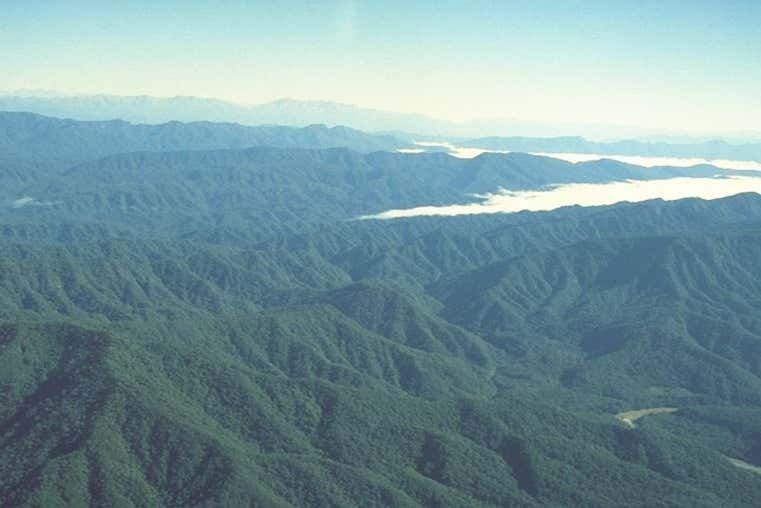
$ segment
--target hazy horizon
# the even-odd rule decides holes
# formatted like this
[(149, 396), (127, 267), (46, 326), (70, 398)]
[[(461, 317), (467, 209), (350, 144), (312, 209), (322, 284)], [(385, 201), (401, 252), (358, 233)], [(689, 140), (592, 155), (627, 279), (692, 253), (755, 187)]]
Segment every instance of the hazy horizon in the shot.
[(319, 4), (300, 2), (268, 6), (229, 1), (224, 8), (199, 2), (115, 5), (88, 1), (50, 1), (32, 11), (24, 2), (8, 1), (0, 25), (0, 43), (5, 49), (0, 59), (6, 73), (0, 80), (0, 90), (45, 89), (84, 94), (212, 97), (241, 104), (259, 104), (282, 98), (330, 101), (387, 111), (415, 113), (457, 122), (499, 118), (559, 125), (576, 124), (621, 126), (661, 132), (726, 135), (759, 131), (754, 119), (761, 115), (761, 70), (753, 64), (760, 54), (761, 42), (754, 34), (761, 19), (761, 5), (750, 0), (716, 3), (698, 1), (689, 8), (678, 2), (640, 2), (636, 6), (598, 1), (510, 2), (457, 1), (404, 3), (340, 0)]
[[(539, 122), (535, 120), (510, 117), (476, 117), (460, 120), (450, 120), (420, 111), (399, 111), (377, 108), (348, 102), (290, 97), (276, 97), (260, 102), (242, 102), (213, 96), (137, 94), (127, 95), (104, 92), (85, 92), (42, 89), (24, 89), (0, 90), (0, 97), (11, 97), (46, 100), (89, 98), (140, 99), (166, 100), (185, 99), (216, 102), (243, 108), (253, 108), (281, 103), (289, 103), (303, 105), (324, 105), (382, 114), (411, 116), (453, 126), (471, 127), (480, 130), (480, 134), (445, 136), (446, 140), (450, 138), (502, 136), (533, 137), (582, 137), (589, 140), (606, 141), (636, 139), (646, 142), (698, 143), (703, 141), (720, 140), (735, 144), (760, 142), (761, 138), (761, 128), (754, 130), (728, 130), (720, 132), (715, 130), (695, 131), (671, 130), (653, 127), (640, 127), (623, 124)], [(358, 128), (360, 130), (368, 130), (353, 126), (350, 122), (335, 124), (326, 120), (317, 122)], [(36, 112), (45, 116), (57, 116), (61, 115)], [(406, 131), (402, 127), (389, 130)], [(172, 118), (160, 123), (178, 120)], [(408, 134), (421, 133), (407, 130)], [(201, 121), (197, 120), (179, 120), (184, 121)]]

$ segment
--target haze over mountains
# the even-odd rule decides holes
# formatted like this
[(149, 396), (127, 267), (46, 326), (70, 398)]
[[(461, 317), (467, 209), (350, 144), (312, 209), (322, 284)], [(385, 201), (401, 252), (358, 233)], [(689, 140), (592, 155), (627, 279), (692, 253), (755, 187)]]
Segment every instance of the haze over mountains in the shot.
[[(95, 96), (65, 95), (50, 91), (44, 92), (20, 91), (18, 95), (0, 95), (0, 111), (29, 112), (56, 117), (97, 121), (126, 120), (134, 123), (159, 124), (175, 122), (209, 122), (234, 123), (251, 126), (278, 125), (304, 127), (322, 124), (391, 134), (396, 140), (376, 143), (377, 149), (391, 149), (394, 142), (397, 148), (412, 148), (415, 141), (454, 141), (466, 150), (493, 151), (510, 151), (552, 154), (556, 153), (582, 160), (581, 155), (600, 156), (617, 156), (629, 162), (647, 164), (647, 158), (684, 158), (683, 164), (698, 164), (701, 159), (718, 160), (717, 164), (738, 169), (758, 167), (761, 163), (761, 144), (756, 141), (728, 141), (721, 139), (679, 139), (669, 136), (642, 141), (628, 138), (615, 141), (592, 141), (576, 136), (556, 136), (580, 128), (573, 126), (551, 129), (536, 125), (526, 128), (513, 121), (489, 121), (462, 123), (445, 122), (421, 115), (393, 113), (322, 101), (298, 101), (285, 99), (255, 106), (245, 106), (215, 99), (188, 97), (159, 98), (146, 96), (121, 96), (101, 95)], [(614, 128), (601, 128), (599, 136), (608, 139), (632, 135), (620, 133)], [(523, 136), (498, 137), (493, 133), (524, 133)], [(365, 150), (371, 146), (358, 147), (347, 140), (344, 145)], [(255, 138), (249, 138), (249, 145), (257, 144)], [(210, 141), (199, 146), (214, 147)], [(670, 165), (668, 159), (658, 164)], [(243, 146), (244, 136), (237, 146)], [(318, 142), (306, 146), (319, 146)]]
[[(521, 151), (545, 151), (576, 152), (583, 146), (582, 152), (631, 154), (636, 150), (641, 155), (665, 155), (680, 156), (691, 151), (683, 147), (664, 153), (664, 145), (704, 143), (705, 156), (694, 152), (691, 157), (724, 158), (743, 158), (718, 155), (728, 148), (722, 138), (733, 144), (754, 144), (746, 149), (758, 160), (760, 133), (688, 135), (613, 125), (553, 124), (522, 120), (493, 118), (456, 122), (444, 120), (421, 114), (393, 112), (334, 102), (284, 99), (253, 105), (244, 105), (218, 99), (188, 96), (169, 97), (102, 95), (71, 95), (48, 91), (21, 91), (0, 93), (0, 111), (34, 112), (42, 115), (83, 120), (107, 120), (120, 119), (132, 122), (156, 124), (174, 121), (190, 122), (207, 121), (253, 125), (280, 125), (304, 127), (313, 124), (340, 125), (371, 132), (387, 132), (438, 140), (485, 138), (471, 141), (480, 147)], [(601, 140), (626, 140), (641, 137), (648, 146), (632, 146), (630, 141), (610, 147), (623, 153), (596, 149), (593, 142), (568, 136), (573, 134)], [(516, 145), (521, 139), (492, 139), (492, 136), (557, 137), (553, 140), (525, 140), (531, 143), (544, 143), (544, 149), (530, 149)], [(507, 142), (513, 148), (504, 148)]]
[[(494, 132), (481, 129), (476, 126), (461, 125), (432, 118), (424, 115), (390, 112), (325, 101), (303, 101), (291, 99), (282, 99), (258, 105), (243, 105), (212, 98), (184, 97), (161, 98), (146, 96), (116, 96), (112, 95), (74, 96), (47, 93), (45, 94), (19, 95), (8, 94), (0, 95), (0, 110), (32, 112), (46, 115), (84, 120), (109, 120), (117, 118), (139, 123), (163, 123), (171, 121), (193, 122), (198, 121), (232, 122), (248, 125), (280, 125), (303, 126), (312, 124), (349, 125), (357, 129), (369, 131), (399, 131), (432, 135), (475, 135), (479, 132)], [(505, 123), (514, 129), (517, 123)]]
[[(330, 220), (345, 220), (418, 205), (438, 206), (444, 215), (448, 204), (473, 205), (467, 212), (490, 212), (489, 205), (479, 208), (477, 195), (494, 194), (503, 189), (541, 191), (530, 196), (541, 196), (547, 185), (611, 183), (628, 180), (654, 180), (649, 187), (630, 185), (607, 201), (586, 201), (582, 194), (573, 192), (545, 210), (572, 204), (606, 204), (624, 200), (635, 201), (657, 197), (674, 198), (668, 189), (676, 185), (682, 192), (675, 197), (716, 197), (758, 189), (761, 173), (721, 170), (710, 166), (645, 168), (606, 160), (573, 164), (555, 159), (516, 153), (486, 153), (474, 159), (458, 159), (442, 153), (404, 154), (394, 152), (407, 144), (391, 136), (372, 135), (342, 127), (313, 126), (302, 128), (206, 123), (131, 124), (121, 121), (104, 122), (63, 120), (24, 113), (1, 113), (0, 118), (0, 147), (6, 155), (0, 163), (0, 181), (5, 183), (0, 195), (8, 204), (3, 212), (11, 221), (33, 207), (39, 215), (46, 206), (50, 217), (60, 221), (88, 214), (93, 217), (114, 219), (132, 228), (138, 215), (145, 227), (162, 227), (160, 220), (170, 217), (189, 228), (198, 219), (236, 223), (235, 217), (262, 213), (256, 223), (244, 227), (265, 232), (284, 223), (276, 214), (289, 213), (289, 228)], [(225, 180), (219, 180), (219, 173), (209, 173), (210, 166), (224, 172)], [(537, 198), (525, 206), (536, 211)], [(686, 187), (677, 178), (693, 178)], [(590, 187), (592, 195), (606, 190)]]
[(363, 152), (370, 152), (383, 150), (392, 151), (409, 145), (405, 142), (390, 136), (368, 134), (343, 126), (329, 128), (324, 125), (312, 125), (301, 128), (277, 126), (263, 126), (253, 127), (227, 123), (197, 122), (189, 123), (171, 122), (157, 125), (133, 124), (120, 120), (86, 122), (60, 119), (26, 113), (0, 112), (0, 148), (5, 155), (33, 158), (76, 160), (127, 152), (146, 151), (204, 150), (265, 146), (315, 148), (346, 147)]
[(613, 142), (593, 142), (580, 137), (538, 138), (501, 137), (470, 139), (459, 144), (463, 147), (499, 151), (593, 154), (638, 156), (645, 157), (669, 157), (693, 159), (700, 158), (745, 161), (761, 161), (761, 143), (732, 144), (721, 140), (716, 140), (690, 143), (646, 142), (635, 140), (628, 140)]

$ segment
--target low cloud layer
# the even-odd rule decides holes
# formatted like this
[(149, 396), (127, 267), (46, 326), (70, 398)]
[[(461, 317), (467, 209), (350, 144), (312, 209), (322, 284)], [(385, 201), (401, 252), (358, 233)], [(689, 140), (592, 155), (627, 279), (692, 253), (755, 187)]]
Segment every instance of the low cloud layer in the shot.
[(497, 193), (477, 196), (481, 201), (469, 204), (445, 206), (425, 206), (408, 209), (391, 210), (375, 215), (362, 217), (362, 219), (389, 219), (422, 216), (449, 216), (479, 214), (512, 213), (523, 211), (547, 211), (566, 206), (578, 205), (583, 206), (596, 206), (609, 205), (625, 201), (636, 202), (654, 199), (674, 200), (694, 197), (706, 199), (716, 199), (746, 192), (755, 192), (761, 194), (761, 177), (736, 177), (706, 178), (679, 178), (652, 180), (630, 180), (599, 184), (577, 183), (554, 186), (546, 190), (518, 191), (501, 190)]
[(741, 161), (721, 159), (688, 158), (670, 157), (661, 157), (593, 154), (573, 153), (541, 153), (537, 152), (532, 155), (537, 155), (551, 157), (560, 159), (575, 163), (605, 159), (614, 160), (638, 166), (649, 167), (667, 166), (674, 167), (690, 167), (698, 165), (709, 165), (724, 169), (738, 170), (761, 171), (761, 162), (755, 161)]
[(11, 204), (11, 208), (17, 209), (29, 206), (56, 206), (62, 203), (59, 201), (40, 201), (32, 197), (27, 196), (14, 200)]
[[(574, 163), (607, 159), (645, 167), (669, 166), (674, 167), (690, 167), (698, 165), (711, 165), (721, 169), (761, 171), (761, 161), (742, 161), (722, 159), (689, 158), (673, 157), (660, 157), (579, 153), (562, 153), (528, 152), (533, 155), (549, 157), (563, 160)], [(450, 155), (460, 158), (473, 158), (484, 153), (509, 153), (508, 151), (490, 150), (479, 148), (469, 148), (459, 147), (447, 142), (415, 142), (421, 148), (411, 148), (398, 150), (405, 153), (420, 153), (434, 148), (447, 150)]]

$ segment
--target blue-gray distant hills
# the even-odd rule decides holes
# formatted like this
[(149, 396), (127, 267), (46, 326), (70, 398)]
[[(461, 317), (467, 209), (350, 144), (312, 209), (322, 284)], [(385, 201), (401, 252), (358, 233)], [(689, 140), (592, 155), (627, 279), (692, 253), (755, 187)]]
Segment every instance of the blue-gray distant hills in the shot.
[(249, 105), (235, 103), (218, 99), (187, 96), (167, 97), (100, 95), (63, 95), (50, 92), (21, 91), (10, 94), (0, 93), (0, 111), (32, 112), (44, 115), (82, 120), (105, 120), (120, 119), (132, 122), (154, 124), (172, 121), (193, 122), (198, 121), (231, 122), (247, 125), (261, 125), (272, 124), (303, 127), (311, 124), (344, 125), (366, 131), (394, 131), (429, 136), (449, 136), (472, 137), (510, 133), (524, 135), (536, 135), (547, 130), (547, 126), (507, 119), (493, 119), (459, 123), (444, 120), (421, 114), (393, 112), (328, 101), (281, 99), (261, 104)]
[(294, 126), (306, 126), (311, 124), (344, 125), (367, 131), (399, 131), (437, 135), (481, 135), (495, 132), (455, 129), (456, 125), (423, 115), (390, 112), (325, 101), (304, 101), (285, 99), (257, 105), (243, 105), (212, 98), (204, 98), (185, 96), (162, 98), (147, 96), (125, 96), (103, 95), (81, 96), (43, 95), (0, 95), (0, 111), (32, 112), (50, 116), (83, 120), (105, 120), (120, 119), (132, 122), (157, 124), (172, 121), (193, 122), (198, 121), (231, 122), (247, 125), (261, 125), (272, 124)]
[(36, 114), (17, 112), (0, 112), (0, 154), (48, 159), (77, 160), (126, 152), (231, 149), (258, 146), (317, 148), (345, 147), (361, 152), (392, 151), (410, 144), (389, 135), (373, 135), (342, 126), (311, 125), (301, 128), (269, 125), (253, 127), (230, 123), (200, 122), (185, 123), (174, 121), (156, 125), (144, 124), (134, 124), (121, 120), (99, 121), (80, 121), (47, 117)]
[[(20, 92), (13, 94), (0, 94), (0, 111), (36, 113), (53, 117), (101, 121), (117, 119), (140, 124), (160, 124), (174, 121), (234, 123), (250, 126), (269, 125), (304, 127), (316, 124), (331, 126), (345, 126), (368, 132), (387, 132), (404, 139), (458, 140), (458, 145), (496, 150), (591, 153), (626, 155), (717, 158), (744, 160), (761, 160), (761, 142), (733, 143), (722, 140), (689, 139), (674, 142), (674, 138), (653, 137), (651, 132), (616, 127), (579, 125), (550, 126), (539, 123), (500, 118), (453, 122), (420, 114), (392, 112), (327, 101), (309, 101), (286, 99), (255, 105), (243, 105), (217, 99), (183, 96), (164, 98), (145, 96), (88, 95), (67, 96), (53, 93)], [(637, 137), (647, 135), (655, 142), (632, 140), (613, 142), (597, 142), (565, 134), (580, 134), (601, 139)]]
[(590, 154), (696, 158), (742, 160), (761, 160), (761, 143), (731, 144), (722, 140), (714, 140), (697, 143), (682, 143), (648, 142), (633, 140), (625, 140), (613, 142), (597, 142), (578, 137), (566, 137), (539, 138), (523, 137), (492, 137), (478, 138), (460, 142), (458, 146), (500, 151), (536, 152), (557, 153), (586, 153)]

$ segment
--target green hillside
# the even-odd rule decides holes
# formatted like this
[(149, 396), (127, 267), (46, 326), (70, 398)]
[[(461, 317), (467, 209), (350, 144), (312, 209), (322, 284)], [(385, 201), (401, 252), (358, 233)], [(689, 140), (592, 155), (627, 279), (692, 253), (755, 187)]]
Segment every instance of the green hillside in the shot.
[[(757, 506), (761, 500), (761, 432), (756, 423), (761, 412), (761, 195), (745, 194), (719, 200), (652, 201), (593, 208), (571, 207), (550, 212), (384, 221), (353, 219), (390, 208), (469, 201), (469, 193), (506, 188), (539, 188), (556, 182), (659, 178), (680, 174), (674, 168), (646, 169), (612, 163), (575, 165), (516, 153), (460, 161), (444, 154), (359, 153), (348, 149), (289, 149), (287, 138), (276, 146), (228, 150), (168, 151), (102, 154), (84, 142), (71, 145), (88, 156), (75, 163), (5, 150), (0, 165), (5, 203), (0, 209), (0, 505), (10, 506)], [(636, 410), (648, 415), (627, 424), (615, 414)], [(111, 134), (120, 144), (129, 141), (118, 129)], [(666, 407), (675, 411), (656, 414), (646, 409)], [(59, 141), (39, 141), (55, 149)]]

